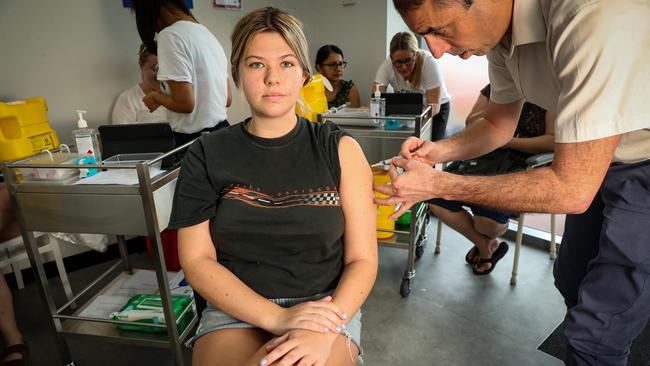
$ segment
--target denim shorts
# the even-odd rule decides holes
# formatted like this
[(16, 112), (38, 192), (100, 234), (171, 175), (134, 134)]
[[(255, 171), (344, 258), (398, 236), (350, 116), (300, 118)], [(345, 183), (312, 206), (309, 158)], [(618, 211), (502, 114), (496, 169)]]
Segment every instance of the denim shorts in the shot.
[(439, 199), (441, 198), (436, 198), (428, 201), (427, 202), (441, 207), (453, 212), (459, 212), (464, 206), (469, 208), (474, 215), (486, 217), (491, 219), (501, 224), (508, 224), (511, 213), (503, 212), (491, 209), (478, 205), (466, 203), (458, 201)]
[[(225, 329), (236, 329), (257, 328), (256, 326), (239, 320), (214, 307), (209, 302), (202, 313), (197, 330), (194, 336), (186, 342), (186, 347), (192, 347), (198, 338), (208, 333)], [(359, 309), (355, 315), (348, 322), (345, 329), (342, 334), (346, 337), (346, 341), (354, 342), (360, 353), (360, 357), (364, 354), (361, 345), (361, 309)], [(328, 292), (308, 297), (298, 298), (288, 298), (268, 299), (278, 305), (287, 308), (305, 302), (318, 300), (332, 293)]]

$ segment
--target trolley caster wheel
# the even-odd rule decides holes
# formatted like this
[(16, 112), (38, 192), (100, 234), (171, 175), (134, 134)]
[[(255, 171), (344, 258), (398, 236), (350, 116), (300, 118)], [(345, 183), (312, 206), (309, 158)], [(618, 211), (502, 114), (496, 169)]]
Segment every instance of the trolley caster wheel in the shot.
[(415, 253), (415, 259), (418, 260), (423, 256), (424, 252), (425, 246), (423, 242), (421, 242), (416, 246)]
[(409, 296), (411, 292), (411, 288), (410, 279), (403, 279), (403, 280), (400, 287), (400, 295), (404, 298), (408, 297)]

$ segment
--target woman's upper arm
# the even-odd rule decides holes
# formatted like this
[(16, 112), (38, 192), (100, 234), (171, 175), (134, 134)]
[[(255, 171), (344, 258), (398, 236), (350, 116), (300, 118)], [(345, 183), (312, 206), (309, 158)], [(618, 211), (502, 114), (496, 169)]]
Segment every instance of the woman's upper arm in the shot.
[(353, 85), (350, 91), (349, 96), (350, 103), (350, 107), (355, 108), (361, 107), (360, 106), (360, 98), (357, 86)]
[(436, 87), (436, 88), (426, 90), (426, 98), (427, 104), (440, 104), (440, 87)]
[(192, 84), (188, 82), (181, 82), (169, 80), (167, 82), (169, 86), (171, 95), (173, 102), (172, 109), (167, 106), (167, 108), (179, 113), (189, 113), (193, 112), (195, 106), (195, 102), (194, 89)]
[(372, 173), (368, 163), (358, 143), (350, 137), (345, 136), (340, 139), (338, 150), (341, 172), (339, 190), (345, 221), (344, 246), (344, 262), (348, 263), (361, 259), (370, 259), (376, 261), (377, 255), (376, 226), (376, 210), (373, 202)]
[(178, 245), (179, 257), (182, 267), (185, 268), (197, 259), (203, 259), (207, 258), (217, 261), (216, 252), (210, 233), (210, 220), (207, 220), (195, 225), (178, 229)]

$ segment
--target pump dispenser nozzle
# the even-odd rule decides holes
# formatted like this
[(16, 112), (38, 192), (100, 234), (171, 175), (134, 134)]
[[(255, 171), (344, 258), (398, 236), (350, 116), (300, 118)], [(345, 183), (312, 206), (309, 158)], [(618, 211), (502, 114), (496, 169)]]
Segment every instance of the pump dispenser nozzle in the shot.
[(86, 120), (84, 118), (84, 114), (87, 112), (84, 110), (78, 110), (76, 111), (79, 117), (79, 119), (77, 122), (78, 127), (81, 128), (87, 128), (88, 125)]
[(374, 96), (375, 98), (379, 98), (381, 97), (381, 93), (380, 89), (379, 89), (382, 84), (377, 83), (375, 86), (376, 86), (376, 91), (375, 89)]

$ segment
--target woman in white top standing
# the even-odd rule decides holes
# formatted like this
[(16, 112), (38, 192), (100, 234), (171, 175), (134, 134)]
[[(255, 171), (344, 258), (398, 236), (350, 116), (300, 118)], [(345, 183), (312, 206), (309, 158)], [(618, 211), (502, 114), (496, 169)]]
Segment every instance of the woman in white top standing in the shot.
[(140, 83), (122, 92), (118, 97), (113, 108), (112, 117), (112, 124), (144, 123), (167, 122), (167, 109), (162, 106), (151, 112), (142, 100), (149, 92), (160, 90), (160, 84), (156, 78), (157, 56), (148, 51), (144, 45), (140, 45), (138, 63), (141, 70), (142, 80)]
[[(158, 56), (158, 66), (157, 79), (162, 82), (165, 90), (149, 92), (144, 98), (144, 102), (152, 112), (162, 105), (168, 109), (168, 120), (175, 134), (176, 144), (180, 145), (190, 141), (199, 136), (203, 132), (209, 132), (228, 125), (226, 118), (226, 108), (230, 105), (231, 96), (228, 78), (228, 62), (222, 47), (212, 33), (204, 26), (198, 23), (185, 4), (185, 0), (134, 0), (133, 3), (138, 31), (143, 42), (147, 48)], [(157, 43), (153, 38), (158, 33)]]
[(376, 85), (379, 84), (379, 89), (382, 93), (386, 91), (389, 84), (395, 92), (408, 91), (423, 91), (427, 103), (433, 107), (434, 117), (433, 140), (439, 139), (444, 136), (450, 109), (449, 103), (451, 98), (447, 92), (444, 80), (440, 69), (436, 61), (429, 52), (419, 49), (417, 40), (414, 35), (408, 32), (400, 32), (394, 35), (390, 43), (390, 56), (382, 63), (377, 71), (372, 88), (371, 95), (376, 89)]

